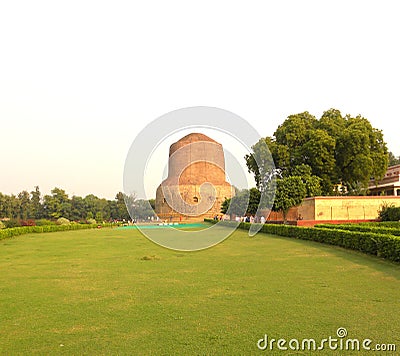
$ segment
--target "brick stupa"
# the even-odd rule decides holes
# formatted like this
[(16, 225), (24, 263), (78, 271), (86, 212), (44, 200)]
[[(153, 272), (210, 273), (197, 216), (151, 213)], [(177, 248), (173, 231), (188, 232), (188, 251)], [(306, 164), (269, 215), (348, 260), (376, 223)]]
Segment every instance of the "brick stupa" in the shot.
[(157, 189), (156, 196), (155, 211), (160, 219), (171, 221), (198, 221), (220, 215), (221, 205), (226, 198), (231, 198), (233, 194), (233, 187), (226, 181), (224, 152), (221, 144), (201, 133), (191, 133), (170, 146), (168, 166), (168, 176)]

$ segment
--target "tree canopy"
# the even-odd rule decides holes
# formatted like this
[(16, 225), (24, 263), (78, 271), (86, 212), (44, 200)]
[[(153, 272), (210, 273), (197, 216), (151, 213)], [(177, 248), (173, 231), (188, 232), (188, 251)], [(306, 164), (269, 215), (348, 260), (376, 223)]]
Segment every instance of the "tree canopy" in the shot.
[[(276, 167), (281, 173), (284, 178), (296, 175), (295, 170), (302, 165), (310, 166), (312, 176), (319, 177), (322, 195), (331, 195), (336, 193), (335, 186), (341, 184), (347, 187), (347, 191), (351, 194), (355, 192), (355, 187), (367, 188), (369, 180), (373, 177), (377, 180), (381, 179), (386, 172), (389, 161), (388, 150), (381, 131), (373, 127), (367, 119), (359, 115), (355, 117), (348, 115), (342, 116), (339, 110), (329, 109), (318, 119), (309, 113), (305, 112), (289, 116), (276, 130), (273, 137), (266, 137), (265, 141), (271, 153)], [(253, 155), (257, 154), (257, 148), (255, 144), (252, 153), (245, 157), (248, 170), (254, 174), (256, 182), (260, 182), (262, 178), (254, 159)]]
[(90, 219), (95, 219), (99, 222), (103, 221), (118, 220), (129, 220), (130, 218), (125, 202), (132, 208), (131, 212), (133, 217), (137, 219), (146, 219), (155, 215), (151, 207), (152, 202), (142, 199), (137, 199), (133, 196), (128, 196), (121, 192), (117, 193), (114, 200), (109, 200), (90, 194), (84, 197), (76, 196), (69, 197), (65, 190), (55, 187), (50, 194), (42, 196), (38, 186), (36, 186), (32, 192), (23, 191), (16, 195), (7, 195), (0, 193), (0, 219), (3, 218), (27, 220), (32, 219), (50, 219), (55, 220), (62, 217), (74, 221), (84, 221)]

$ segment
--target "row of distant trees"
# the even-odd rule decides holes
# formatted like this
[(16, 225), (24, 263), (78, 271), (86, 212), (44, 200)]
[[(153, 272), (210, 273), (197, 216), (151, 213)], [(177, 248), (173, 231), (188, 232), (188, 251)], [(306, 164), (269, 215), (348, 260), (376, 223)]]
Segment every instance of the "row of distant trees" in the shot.
[[(368, 182), (373, 178), (377, 182), (383, 178), (389, 165), (400, 164), (400, 158), (389, 152), (381, 131), (373, 127), (367, 119), (359, 115), (355, 117), (348, 115), (343, 116), (339, 110), (329, 108), (319, 119), (307, 112), (291, 115), (276, 129), (273, 136), (262, 139), (252, 147), (252, 152), (244, 157), (249, 171), (254, 175), (257, 187), (237, 193), (235, 197), (224, 202), (221, 211), (236, 214), (256, 214), (260, 197), (260, 192), (264, 192), (267, 198), (266, 205), (270, 205), (273, 198), (272, 210), (283, 211), (284, 215), (293, 206), (299, 205), (304, 198), (320, 195), (365, 195), (368, 191)], [(272, 174), (277, 179), (271, 180), (264, 179)], [(265, 151), (265, 142), (270, 152)], [(268, 192), (275, 192), (275, 194), (268, 195)]]
[(114, 200), (109, 200), (90, 194), (84, 197), (76, 196), (69, 197), (65, 190), (55, 187), (50, 194), (43, 196), (37, 185), (32, 192), (23, 191), (16, 195), (8, 195), (0, 193), (0, 218), (17, 219), (25, 220), (32, 219), (49, 219), (53, 220), (62, 217), (74, 221), (82, 221), (93, 219), (97, 221), (126, 220), (130, 220), (131, 218), (126, 207), (125, 201), (128, 200), (131, 205), (131, 211), (136, 219), (146, 219), (154, 214), (151, 205), (155, 206), (153, 201), (137, 199), (133, 196), (128, 196), (121, 192), (117, 193)]

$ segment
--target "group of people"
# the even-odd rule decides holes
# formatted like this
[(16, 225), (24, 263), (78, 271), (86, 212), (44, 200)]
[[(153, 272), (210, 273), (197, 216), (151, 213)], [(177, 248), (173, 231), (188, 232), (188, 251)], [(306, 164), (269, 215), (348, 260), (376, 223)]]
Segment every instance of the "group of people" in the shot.
[(264, 216), (258, 217), (259, 216), (247, 215), (245, 216), (239, 217), (236, 217), (236, 221), (239, 222), (257, 223), (265, 224), (266, 220)]
[[(259, 216), (247, 215), (245, 216), (237, 216), (235, 219), (236, 222), (240, 222), (257, 223), (265, 224), (266, 222), (266, 218), (263, 216)], [(223, 215), (216, 215), (212, 218), (217, 221), (226, 220)], [(228, 219), (229, 221), (229, 216)]]

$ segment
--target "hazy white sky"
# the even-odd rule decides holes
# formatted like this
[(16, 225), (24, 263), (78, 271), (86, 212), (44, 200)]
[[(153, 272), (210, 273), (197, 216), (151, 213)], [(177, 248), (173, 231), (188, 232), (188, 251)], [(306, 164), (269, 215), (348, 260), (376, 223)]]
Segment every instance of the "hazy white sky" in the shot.
[(112, 198), (122, 189), (122, 178), (125, 157), (133, 139), (147, 123), (169, 111), (184, 107), (202, 105), (219, 107), (233, 112), (252, 123), (263, 136), (272, 135), (277, 126), (289, 115), (307, 110), (318, 117), (326, 110), (333, 107), (352, 115), (361, 114), (370, 120), (374, 127), (382, 129), (390, 150), (400, 156), (398, 111), (400, 71), (398, 4), (394, 1), (206, 1), (199, 2), (178, 1), (52, 1), (2, 1), (0, 7), (0, 192), (15, 193), (39, 185), (44, 194), (56, 186), (63, 188), (70, 194), (84, 195), (93, 193), (101, 197)]

